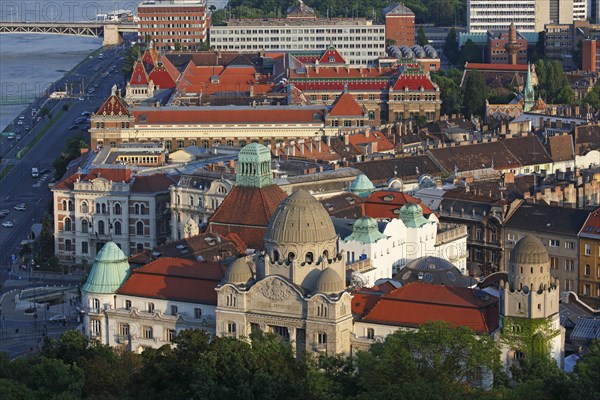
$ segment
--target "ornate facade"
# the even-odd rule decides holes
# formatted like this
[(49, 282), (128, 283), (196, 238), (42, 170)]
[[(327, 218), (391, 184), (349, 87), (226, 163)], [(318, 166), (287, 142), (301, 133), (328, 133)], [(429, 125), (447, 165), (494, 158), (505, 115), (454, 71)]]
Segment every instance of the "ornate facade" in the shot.
[(347, 290), (345, 276), (346, 268), (344, 255), (337, 252), (337, 237), (330, 218), (323, 206), (314, 197), (302, 190), (298, 190), (282, 202), (271, 219), (265, 239), (266, 250), (249, 259), (239, 259), (230, 266), (221, 285), (217, 287), (218, 297), (216, 334), (220, 336), (248, 337), (253, 330), (258, 329), (273, 333), (291, 342), (299, 354), (305, 351), (332, 354), (349, 352), (352, 327), (351, 296)]

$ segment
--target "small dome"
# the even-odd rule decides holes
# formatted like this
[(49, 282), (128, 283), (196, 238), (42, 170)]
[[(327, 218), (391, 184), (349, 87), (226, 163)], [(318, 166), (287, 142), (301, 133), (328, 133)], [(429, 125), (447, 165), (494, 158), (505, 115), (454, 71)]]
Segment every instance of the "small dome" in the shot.
[(538, 238), (528, 235), (518, 241), (514, 248), (510, 251), (510, 262), (525, 264), (544, 264), (549, 262), (549, 259), (547, 250), (543, 244)]
[(396, 177), (392, 178), (390, 178), (387, 183), (388, 189), (392, 190), (401, 191), (403, 190), (403, 183), (401, 179)]
[(354, 180), (351, 184), (349, 190), (352, 193), (358, 196), (364, 197), (368, 197), (375, 189), (375, 187), (369, 178), (363, 174), (359, 174)]
[(321, 272), (317, 281), (314, 288), (315, 292), (327, 294), (332, 294), (339, 293), (345, 290), (346, 286), (342, 278), (330, 267), (328, 267)]
[(129, 275), (130, 267), (127, 258), (123, 252), (113, 241), (106, 243), (96, 256), (89, 275), (81, 290), (90, 293), (114, 293), (125, 281)]
[(289, 196), (279, 205), (270, 221), (265, 238), (265, 242), (271, 242), (280, 244), (291, 243), (309, 243), (331, 241), (337, 237), (331, 218), (321, 203), (304, 190), (298, 190)]
[(476, 282), (475, 280), (462, 274), (459, 269), (450, 262), (442, 258), (429, 256), (431, 257), (421, 257), (411, 261), (393, 278), (404, 285), (413, 282), (418, 282), (459, 287), (468, 287), (473, 286)]
[(401, 219), (407, 227), (416, 228), (420, 227), (430, 222), (423, 215), (423, 211), (421, 206), (416, 203), (410, 202), (401, 207), (399, 214), (399, 219)]
[(344, 239), (345, 243), (346, 242), (353, 240), (357, 241), (361, 243), (374, 243), (383, 238), (387, 238), (387, 236), (380, 232), (378, 228), (378, 224), (376, 220), (370, 217), (366, 216), (360, 218), (356, 220), (353, 226), (353, 233)]
[(253, 274), (250, 265), (249, 261), (244, 258), (239, 258), (232, 263), (228, 268), (225, 273), (224, 278), (225, 282), (237, 285), (245, 285), (253, 278)]

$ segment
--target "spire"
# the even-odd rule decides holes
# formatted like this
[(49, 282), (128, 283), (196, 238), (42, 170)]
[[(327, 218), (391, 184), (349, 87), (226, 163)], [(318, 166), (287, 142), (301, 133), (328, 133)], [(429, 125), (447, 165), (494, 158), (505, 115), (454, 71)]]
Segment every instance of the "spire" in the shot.
[(524, 91), (524, 111), (527, 112), (531, 110), (534, 106), (535, 102), (535, 96), (532, 79), (531, 66), (528, 62), (527, 78), (526, 79)]

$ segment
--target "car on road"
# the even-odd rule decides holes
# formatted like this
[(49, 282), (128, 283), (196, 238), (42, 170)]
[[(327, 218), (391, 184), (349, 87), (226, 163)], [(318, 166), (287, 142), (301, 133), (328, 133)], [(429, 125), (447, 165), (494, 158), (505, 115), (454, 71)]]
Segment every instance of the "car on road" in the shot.
[(78, 100), (80, 101), (84, 101), (85, 100), (84, 97), (79, 97)]
[(24, 114), (23, 116), (22, 114), (19, 118), (20, 120), (24, 120), (25, 118)]
[(20, 119), (17, 123), (19, 125), (23, 125), (24, 121), (23, 123), (23, 120)]
[(76, 125), (72, 125), (68, 127), (68, 130), (73, 130), (78, 129), (78, 126)]
[(29, 126), (25, 126), (25, 131), (29, 131), (30, 129), (30, 127)]
[(81, 114), (81, 116), (86, 116), (86, 117), (91, 115), (91, 112), (87, 111), (83, 111)]
[(0, 218), (4, 218), (9, 215), (10, 211), (11, 210), (5, 209), (4, 209), (0, 211)]
[(27, 209), (27, 208), (26, 204), (22, 203), (18, 204), (14, 207), (15, 210), (20, 211), (26, 211)]
[(21, 140), (21, 135), (16, 135), (16, 140), (18, 140), (16, 141)]
[(2, 223), (2, 226), (6, 228), (11, 228), (13, 227), (13, 223), (10, 221), (6, 221)]
[(66, 322), (68, 321), (68, 317), (66, 315), (62, 315), (58, 314), (60, 315), (56, 315), (49, 318), (48, 319), (49, 322), (58, 322), (56, 323), (62, 322)]
[(41, 175), (44, 175), (50, 172), (50, 169), (49, 168), (45, 168), (39, 171), (40, 176)]

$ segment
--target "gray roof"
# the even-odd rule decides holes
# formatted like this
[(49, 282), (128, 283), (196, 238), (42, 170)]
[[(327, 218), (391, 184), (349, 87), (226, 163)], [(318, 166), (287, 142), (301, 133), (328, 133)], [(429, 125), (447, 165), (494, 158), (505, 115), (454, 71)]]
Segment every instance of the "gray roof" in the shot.
[(588, 343), (596, 339), (600, 339), (600, 317), (585, 317), (579, 319), (576, 324), (572, 332), (570, 337), (572, 342)]
[(541, 232), (553, 234), (577, 235), (589, 215), (589, 211), (562, 207), (556, 207), (539, 204), (526, 204), (524, 203), (513, 213), (505, 223), (505, 227), (518, 229), (535, 232)]

